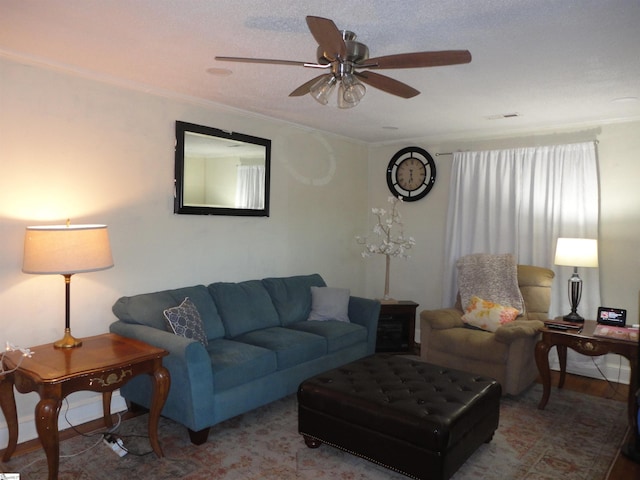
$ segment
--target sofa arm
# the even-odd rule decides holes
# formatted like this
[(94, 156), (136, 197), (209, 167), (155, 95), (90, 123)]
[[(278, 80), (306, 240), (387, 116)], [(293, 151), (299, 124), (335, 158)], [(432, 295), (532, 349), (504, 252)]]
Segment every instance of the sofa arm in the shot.
[[(109, 330), (114, 333), (139, 340), (169, 351), (169, 355), (163, 358), (163, 365), (168, 369), (171, 380), (171, 385), (166, 403), (162, 413), (194, 430), (197, 431), (214, 424), (213, 391), (213, 380), (211, 364), (211, 360), (205, 348), (200, 342), (185, 338), (166, 331), (144, 325), (126, 323), (122, 321), (116, 321), (110, 325)], [(127, 391), (134, 397), (133, 401), (147, 407), (150, 397), (147, 392), (138, 392), (134, 387)]]
[(375, 351), (377, 334), (377, 328), (380, 310), (380, 302), (377, 300), (351, 296), (349, 302), (348, 311), (348, 315), (351, 322), (364, 326), (367, 330), (368, 334), (367, 341), (367, 353), (372, 355)]
[(431, 329), (437, 330), (464, 327), (464, 324), (461, 318), (464, 312), (454, 308), (445, 308), (447, 309), (427, 310), (423, 310), (420, 314), (421, 325), (426, 324)]
[(533, 337), (538, 335), (540, 329), (544, 327), (544, 322), (537, 320), (516, 320), (501, 326), (496, 330), (495, 335), (496, 340), (502, 343), (508, 344), (520, 338), (527, 337)]

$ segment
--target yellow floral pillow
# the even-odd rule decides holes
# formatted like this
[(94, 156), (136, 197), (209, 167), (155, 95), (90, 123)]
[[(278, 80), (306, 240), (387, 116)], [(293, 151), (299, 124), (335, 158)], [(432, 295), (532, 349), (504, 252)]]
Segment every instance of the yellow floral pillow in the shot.
[(474, 326), (487, 331), (494, 332), (502, 325), (514, 321), (519, 314), (519, 310), (513, 307), (505, 306), (489, 301), (484, 300), (476, 296), (472, 296), (463, 316), (462, 319), (466, 324)]

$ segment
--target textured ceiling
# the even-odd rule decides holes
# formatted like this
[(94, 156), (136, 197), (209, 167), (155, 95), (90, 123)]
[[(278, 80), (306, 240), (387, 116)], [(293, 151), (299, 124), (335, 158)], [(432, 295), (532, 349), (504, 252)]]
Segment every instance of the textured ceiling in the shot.
[[(421, 137), (432, 138), (493, 135), (521, 131), (640, 119), (640, 0), (375, 0), (371, 1), (241, 0), (4, 0), (0, 1), (0, 57), (44, 65), (148, 91), (201, 99), (369, 142), (381, 142)], [(213, 60), (216, 55), (272, 58), (315, 62), (317, 46), (305, 23), (306, 14), (332, 18), (339, 29), (353, 30), (369, 48), (371, 57), (407, 52), (456, 49), (468, 49), (474, 58), (470, 64), (419, 69), (387, 70), (383, 73), (417, 88), (423, 93), (411, 99), (399, 98), (369, 87), (361, 104), (348, 111), (318, 104), (309, 96), (287, 97), (292, 90), (318, 74), (316, 70), (294, 66), (230, 63)], [(515, 112), (519, 116), (502, 118)]]

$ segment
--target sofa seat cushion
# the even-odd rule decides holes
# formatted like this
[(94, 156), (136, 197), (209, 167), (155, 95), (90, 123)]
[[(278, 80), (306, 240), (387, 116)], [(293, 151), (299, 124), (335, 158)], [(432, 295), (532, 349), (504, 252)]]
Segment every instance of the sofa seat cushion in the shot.
[(455, 328), (447, 330), (432, 330), (429, 334), (430, 336), (429, 343), (438, 346), (438, 350), (462, 358), (474, 359), (492, 363), (503, 364), (506, 360), (508, 353), (508, 345), (497, 341), (493, 333), (473, 328)]
[(214, 391), (222, 391), (267, 375), (277, 370), (276, 354), (271, 350), (248, 344), (225, 339), (218, 339), (209, 343), (207, 350), (212, 362), (212, 367)]
[(367, 329), (360, 325), (334, 320), (329, 320), (325, 321), (306, 321), (290, 324), (288, 328), (318, 335), (326, 339), (328, 352), (330, 353), (367, 341)]
[(323, 337), (306, 332), (293, 330), (293, 329), (281, 327), (272, 327), (246, 333), (234, 339), (234, 340), (265, 348), (276, 353), (278, 370), (282, 370), (320, 357), (327, 353), (327, 342)]
[(292, 323), (306, 320), (311, 310), (312, 297), (311, 294), (311, 287), (323, 287), (327, 285), (319, 274), (305, 275), (276, 278), (267, 278), (262, 280), (263, 285), (265, 286), (279, 315), (281, 325), (286, 326)]
[(260, 280), (250, 280), (236, 283), (220, 282), (210, 284), (208, 288), (216, 304), (226, 331), (226, 338), (234, 338), (245, 333), (264, 328), (280, 326), (280, 319), (268, 292)]
[(121, 297), (112, 307), (113, 313), (121, 320), (126, 323), (141, 324), (163, 330), (168, 330), (165, 317), (163, 312), (167, 309), (178, 306), (188, 297), (196, 308), (202, 320), (208, 341), (218, 338), (222, 338), (225, 334), (225, 330), (217, 308), (205, 286), (201, 285), (194, 286), (143, 294), (127, 297)]

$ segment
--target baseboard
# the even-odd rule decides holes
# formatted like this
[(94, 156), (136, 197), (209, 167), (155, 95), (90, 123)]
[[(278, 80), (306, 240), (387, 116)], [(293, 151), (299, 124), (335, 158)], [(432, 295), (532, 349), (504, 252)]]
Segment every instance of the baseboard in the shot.
[[(83, 424), (103, 417), (102, 399), (102, 395), (98, 394), (97, 395), (87, 398), (70, 401), (68, 411), (63, 401), (63, 404), (58, 421), (58, 427), (60, 431), (70, 428), (69, 422), (75, 426)], [(38, 437), (33, 414), (18, 417), (19, 430), (18, 443), (22, 443), (34, 439)], [(119, 391), (113, 392), (111, 406), (112, 413), (122, 412), (127, 409), (126, 403), (123, 397), (121, 397)], [(6, 421), (2, 415), (0, 415), (0, 446), (6, 447), (8, 440), (8, 429)]]

